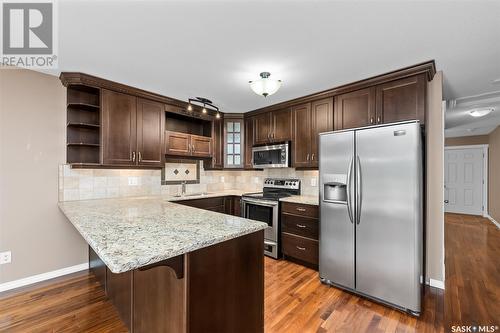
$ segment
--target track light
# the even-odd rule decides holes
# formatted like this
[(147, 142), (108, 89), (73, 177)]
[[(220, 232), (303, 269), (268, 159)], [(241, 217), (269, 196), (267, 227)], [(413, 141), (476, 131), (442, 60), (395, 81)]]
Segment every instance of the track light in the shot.
[(192, 105), (189, 101), (187, 108), (187, 111), (192, 111), (193, 109)]
[(221, 118), (221, 116), (219, 108), (212, 103), (212, 101), (206, 98), (202, 97), (197, 97), (193, 98), (189, 98), (188, 100), (187, 111), (193, 111), (194, 109), (193, 104), (198, 107), (202, 106), (201, 113), (205, 115), (209, 113), (207, 107), (209, 107), (211, 111), (215, 111), (216, 113), (215, 117), (217, 118)]
[(202, 109), (202, 113), (206, 114), (207, 113), (207, 109), (205, 108), (205, 104)]
[(217, 112), (216, 114), (216, 118), (219, 119), (220, 119), (220, 112)]

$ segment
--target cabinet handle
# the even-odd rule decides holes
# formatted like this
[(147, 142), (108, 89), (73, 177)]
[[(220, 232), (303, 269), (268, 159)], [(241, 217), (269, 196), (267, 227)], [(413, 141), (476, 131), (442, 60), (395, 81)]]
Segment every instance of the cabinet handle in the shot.
[(306, 157), (306, 161), (309, 161), (309, 154), (307, 154)]
[(374, 124), (374, 117), (371, 117), (370, 120), (370, 124)]
[(138, 162), (141, 162), (142, 158), (141, 152), (139, 150), (138, 155)]
[(379, 115), (377, 118), (377, 123), (381, 123), (381, 118)]
[(311, 157), (311, 161), (315, 160), (314, 159), (314, 153), (312, 153)]
[(275, 137), (275, 133), (273, 131), (272, 136), (273, 140)]
[(132, 162), (135, 162), (136, 158), (136, 153), (134, 150), (132, 153)]
[(192, 149), (192, 152), (195, 152), (195, 146), (193, 145), (191, 145)]
[(298, 211), (305, 212), (306, 210), (306, 209), (301, 207), (297, 207), (296, 210)]
[(306, 228), (306, 225), (298, 224), (295, 225), (299, 228)]
[(297, 249), (301, 251), (305, 251), (307, 249), (304, 247), (296, 246)]

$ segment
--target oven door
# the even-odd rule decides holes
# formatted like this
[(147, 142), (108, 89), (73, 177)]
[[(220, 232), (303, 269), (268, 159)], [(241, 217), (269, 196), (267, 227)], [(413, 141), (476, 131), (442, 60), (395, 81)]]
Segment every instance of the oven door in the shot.
[(259, 200), (258, 199), (242, 198), (243, 214), (245, 218), (251, 219), (263, 222), (268, 224), (268, 228), (266, 228), (264, 233), (265, 253), (275, 258), (278, 256), (278, 202)]
[(253, 147), (252, 150), (253, 166), (256, 168), (266, 168), (285, 167), (289, 167), (289, 159), (288, 144), (283, 144), (279, 145), (273, 145), (269, 146)]

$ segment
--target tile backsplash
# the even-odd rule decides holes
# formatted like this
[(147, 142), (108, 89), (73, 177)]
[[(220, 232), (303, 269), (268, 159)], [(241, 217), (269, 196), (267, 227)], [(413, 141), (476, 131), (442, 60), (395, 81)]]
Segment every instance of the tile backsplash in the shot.
[[(60, 165), (59, 170), (59, 201), (66, 201), (105, 198), (156, 195), (175, 195), (181, 193), (181, 185), (161, 185), (161, 170), (98, 169), (75, 169), (67, 165)], [(267, 169), (263, 171), (231, 171), (204, 171), (202, 162), (200, 164), (200, 182), (196, 184), (187, 184), (186, 189), (187, 193), (214, 192), (233, 189), (251, 192), (261, 191), (264, 179), (269, 177), (278, 178), (297, 178), (302, 180), (302, 195), (318, 195), (318, 171), (314, 170), (309, 171), (296, 170), (292, 168), (276, 169)], [(169, 164), (168, 168), (175, 167)]]

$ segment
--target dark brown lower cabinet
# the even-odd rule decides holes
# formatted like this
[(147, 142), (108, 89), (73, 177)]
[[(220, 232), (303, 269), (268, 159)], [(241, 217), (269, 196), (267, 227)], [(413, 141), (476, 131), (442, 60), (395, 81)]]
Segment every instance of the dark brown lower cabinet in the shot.
[[(264, 237), (263, 230), (201, 249), (138, 269), (122, 273), (116, 274), (107, 269), (104, 289), (108, 298), (112, 302), (129, 331), (133, 333), (206, 332), (264, 332), (264, 259), (263, 254)], [(99, 269), (103, 264), (90, 266), (91, 272), (97, 275), (101, 274)], [(89, 246), (90, 256), (101, 261)]]
[(284, 258), (318, 270), (319, 258), (319, 211), (318, 206), (283, 202), (281, 209), (281, 226), (282, 230), (281, 237), (282, 243), (281, 247)]
[(241, 212), (241, 198), (237, 196), (222, 196), (220, 197), (216, 197), (197, 199), (191, 199), (174, 202), (176, 203), (197, 208), (223, 213), (230, 215), (240, 216)]

